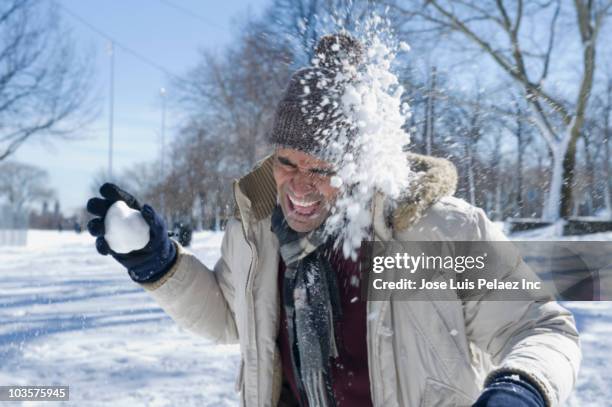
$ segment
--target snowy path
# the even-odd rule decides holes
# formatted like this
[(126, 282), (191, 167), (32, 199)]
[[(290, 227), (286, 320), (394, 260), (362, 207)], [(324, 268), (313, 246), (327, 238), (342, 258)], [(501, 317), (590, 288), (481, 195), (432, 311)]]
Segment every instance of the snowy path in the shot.
[(612, 406), (612, 373), (609, 368), (612, 360), (612, 302), (573, 302), (565, 304), (574, 314), (581, 337), (583, 358), (577, 388), (566, 405), (572, 406)]
[[(178, 328), (155, 304), (144, 291), (130, 281), (125, 271), (110, 258), (99, 256), (93, 248), (93, 240), (86, 234), (35, 231), (30, 233), (28, 246), (24, 248), (0, 248), (0, 385), (53, 384), (70, 386), (70, 402), (64, 405), (85, 406), (107, 405), (120, 406), (237, 406), (237, 397), (233, 389), (239, 354), (237, 346), (215, 346)], [(583, 303), (566, 304), (575, 314), (581, 334), (584, 357), (577, 391), (570, 400), (569, 406), (605, 405), (611, 400), (612, 376), (607, 366), (612, 358), (612, 303)], [(205, 264), (212, 266), (218, 257), (221, 234), (203, 232), (195, 235), (193, 249)], [(22, 405), (48, 406), (51, 404), (29, 402)], [(0, 402), (0, 405), (15, 406), (19, 403)], [(597, 238), (612, 239), (611, 233)]]
[[(156, 305), (144, 291), (130, 280), (123, 268), (112, 260), (98, 255), (92, 245), (92, 238), (85, 234), (34, 231), (30, 233), (28, 248), (0, 248), (0, 384), (70, 385), (70, 402), (63, 404), (78, 406), (101, 405), (126, 406), (236, 406), (238, 401), (233, 386), (239, 355), (238, 346), (215, 346), (178, 328)], [(200, 233), (194, 238), (194, 250), (207, 265), (212, 266), (219, 255), (220, 234)], [(48, 406), (47, 402), (22, 404)], [(18, 405), (16, 403), (0, 402), (0, 405)]]

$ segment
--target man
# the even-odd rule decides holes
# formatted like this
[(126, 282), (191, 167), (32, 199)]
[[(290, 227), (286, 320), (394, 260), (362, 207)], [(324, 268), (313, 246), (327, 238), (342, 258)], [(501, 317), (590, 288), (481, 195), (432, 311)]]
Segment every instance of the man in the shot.
[[(433, 301), (360, 301), (358, 264), (338, 253), (322, 231), (339, 192), (331, 181), (335, 168), (325, 157), (318, 137), (329, 122), (310, 122), (303, 108), (303, 98), (320, 98), (316, 91), (303, 96), (304, 83), (319, 74), (329, 75), (330, 65), (296, 71), (277, 110), (271, 141), (276, 151), (234, 184), (236, 215), (227, 225), (219, 259), (213, 271), (205, 267), (197, 258), (167, 236), (164, 222), (148, 204), (141, 208), (135, 198), (110, 183), (100, 188), (104, 199), (94, 198), (88, 202), (88, 210), (99, 217), (89, 223), (99, 253), (112, 255), (127, 268), (132, 279), (142, 285), (180, 326), (219, 342), (239, 342), (241, 351), (240, 373), (236, 382), (243, 406), (453, 406), (521, 407), (556, 406), (565, 400), (574, 386), (581, 357), (577, 333), (571, 313), (555, 302)], [(506, 239), (480, 210), (453, 196), (457, 172), (447, 160), (410, 154), (411, 168), (422, 173), (418, 187), (392, 206), (379, 193), (371, 203), (372, 239), (387, 241), (437, 241), (502, 240)], [(118, 200), (139, 211), (150, 228), (150, 241), (144, 248), (123, 254), (113, 251), (104, 238), (106, 212)], [(341, 53), (357, 46), (352, 38), (342, 35), (324, 38), (319, 46), (329, 53), (329, 43), (339, 43)]]

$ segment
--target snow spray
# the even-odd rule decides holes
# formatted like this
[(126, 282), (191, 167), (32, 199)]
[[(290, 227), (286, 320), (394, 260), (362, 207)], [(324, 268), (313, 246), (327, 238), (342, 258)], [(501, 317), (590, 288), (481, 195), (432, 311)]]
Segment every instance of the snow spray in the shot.
[[(350, 32), (337, 25), (336, 31), (348, 34), (359, 40), (364, 47), (363, 57), (360, 62), (353, 64), (348, 60), (341, 61), (342, 65), (333, 78), (334, 84), (320, 83), (321, 87), (332, 89), (330, 98), (323, 98), (319, 106), (304, 106), (316, 119), (325, 104), (333, 103), (339, 117), (333, 129), (324, 129), (318, 139), (326, 160), (333, 164), (337, 171), (330, 184), (340, 190), (325, 225), (326, 233), (337, 236), (336, 245), (341, 244), (344, 256), (356, 259), (361, 242), (369, 238), (372, 222), (371, 205), (376, 192), (384, 194), (389, 202), (393, 202), (410, 188), (414, 175), (410, 169), (405, 149), (411, 139), (404, 127), (410, 116), (410, 106), (401, 100), (404, 90), (391, 68), (398, 52), (409, 51), (408, 45), (395, 39), (388, 20), (374, 14)], [(326, 55), (315, 55), (311, 62), (314, 67), (324, 66)], [(305, 97), (310, 90), (305, 88)], [(342, 91), (334, 94), (338, 88)]]

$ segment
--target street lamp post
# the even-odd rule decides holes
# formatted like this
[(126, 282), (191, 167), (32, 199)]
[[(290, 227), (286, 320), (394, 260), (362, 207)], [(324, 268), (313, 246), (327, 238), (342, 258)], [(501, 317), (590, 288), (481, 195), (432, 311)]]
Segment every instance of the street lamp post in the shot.
[(108, 173), (109, 181), (112, 181), (113, 173), (113, 148), (114, 114), (114, 44), (111, 40), (108, 45), (108, 52), (110, 59), (110, 71), (109, 94), (109, 139), (108, 162)]
[(160, 143), (161, 151), (160, 172), (161, 180), (165, 175), (165, 127), (166, 105), (166, 90), (163, 86), (161, 89), (160, 87), (161, 107), (161, 120), (160, 139), (161, 137)]
[[(160, 180), (163, 186), (165, 175), (165, 126), (166, 104), (166, 90), (163, 86), (161, 89), (160, 87), (161, 107), (161, 118), (160, 141)], [(161, 213), (163, 218), (166, 219), (165, 208), (165, 192), (162, 187), (161, 196)]]

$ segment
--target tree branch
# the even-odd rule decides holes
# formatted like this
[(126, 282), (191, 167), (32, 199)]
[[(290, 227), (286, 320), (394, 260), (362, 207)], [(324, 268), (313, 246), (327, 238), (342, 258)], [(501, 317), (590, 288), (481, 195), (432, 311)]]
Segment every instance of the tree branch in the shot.
[(560, 13), (561, 4), (560, 1), (557, 1), (557, 6), (554, 13), (550, 26), (549, 40), (548, 42), (547, 49), (545, 53), (543, 66), (543, 70), (538, 83), (541, 84), (547, 76), (552, 52), (554, 46), (556, 22)]

